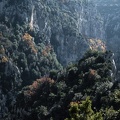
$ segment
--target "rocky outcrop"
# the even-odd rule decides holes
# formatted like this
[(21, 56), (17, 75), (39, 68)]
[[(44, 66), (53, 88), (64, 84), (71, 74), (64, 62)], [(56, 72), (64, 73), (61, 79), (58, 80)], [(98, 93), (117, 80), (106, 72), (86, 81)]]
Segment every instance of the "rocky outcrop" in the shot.
[(13, 108), (16, 101), (16, 99), (17, 91), (20, 90), (22, 81), (20, 76), (20, 72), (17, 66), (10, 60), (7, 60), (9, 59), (5, 56), (0, 55), (0, 69), (1, 67), (0, 72), (0, 119), (7, 117), (5, 116), (10, 114), (9, 113), (10, 107), (12, 111), (12, 106)]
[(111, 50), (115, 53), (114, 57), (117, 68), (117, 73), (119, 79), (120, 63), (119, 65), (120, 61), (120, 49), (119, 51), (120, 39), (119, 41), (120, 37), (120, 21), (119, 23), (120, 15), (120, 4), (119, 0), (102, 0), (96, 1), (98, 0), (94, 1), (96, 2), (97, 8), (101, 14), (104, 19), (105, 32), (106, 36), (106, 40), (107, 40), (106, 42), (109, 50)]
[(85, 36), (92, 38), (95, 38), (104, 39), (104, 34), (103, 21), (99, 14), (98, 13), (93, 3), (87, 0), (75, 0), (77, 1), (67, 0), (63, 1), (59, 0), (60, 1), (53, 0), (49, 1), (49, 0), (45, 1), (41, 0), (41, 1), (36, 0), (32, 1), (33, 0), (25, 1), (25, 0), (17, 2), (16, 0), (10, 1), (11, 0), (5, 1), (2, 0), (0, 3), (1, 5), (1, 11), (5, 12), (1, 12), (2, 20), (2, 22), (4, 17), (4, 21), (10, 25), (10, 23), (15, 24), (24, 25), (22, 24), (29, 26), (30, 29), (33, 30), (39, 34), (39, 35), (43, 34), (44, 36), (44, 41), (48, 44), (52, 44), (54, 48), (57, 55), (57, 57), (61, 63), (65, 65), (70, 61), (74, 61), (82, 56), (88, 47), (88, 43), (86, 43), (86, 39), (80, 35), (80, 33)]

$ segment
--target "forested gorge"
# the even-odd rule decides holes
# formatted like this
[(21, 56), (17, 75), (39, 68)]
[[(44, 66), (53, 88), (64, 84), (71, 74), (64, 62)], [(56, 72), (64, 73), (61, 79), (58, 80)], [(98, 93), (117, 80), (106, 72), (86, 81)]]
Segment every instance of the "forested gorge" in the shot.
[[(119, 16), (115, 18), (114, 10), (116, 9), (116, 3), (118, 6), (120, 2), (111, 0), (109, 5), (107, 1), (100, 0), (99, 2), (90, 0), (21, 0), (0, 0), (0, 120), (120, 120), (120, 94), (119, 71), (119, 34), (119, 21), (118, 23)], [(114, 12), (107, 16), (109, 9), (113, 10)], [(109, 19), (112, 15), (114, 19)], [(112, 33), (116, 33), (113, 36)]]

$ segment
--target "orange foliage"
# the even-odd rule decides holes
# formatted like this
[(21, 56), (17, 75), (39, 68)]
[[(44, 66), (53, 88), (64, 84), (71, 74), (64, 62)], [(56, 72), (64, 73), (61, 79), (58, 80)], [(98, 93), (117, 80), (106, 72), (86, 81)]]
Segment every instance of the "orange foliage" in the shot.
[(28, 33), (25, 33), (23, 37), (24, 40), (31, 40), (32, 39), (32, 35), (31, 37)]
[(3, 56), (1, 61), (3, 62), (1, 63), (5, 63), (8, 62), (8, 58), (4, 56)]
[(91, 50), (98, 50), (104, 52), (106, 51), (106, 47), (104, 42), (102, 40), (98, 39), (88, 39), (88, 40), (90, 47)]
[(24, 41), (27, 43), (30, 48), (31, 48), (32, 52), (36, 54), (37, 53), (37, 49), (36, 49), (34, 44), (32, 40), (32, 35), (31, 37), (28, 33), (24, 33), (26, 34), (23, 36)]
[(33, 46), (31, 48), (33, 53), (35, 53), (36, 55), (37, 51), (36, 48)]
[(88, 78), (90, 79), (94, 77), (96, 73), (96, 70), (90, 69)]
[(49, 54), (44, 50), (43, 49), (42, 53), (45, 57), (46, 56)]
[(50, 78), (46, 77), (44, 77), (40, 79), (37, 79), (37, 82), (43, 83), (46, 82), (53, 84), (54, 82), (54, 80)]
[(42, 52), (43, 55), (45, 56), (49, 55), (48, 54), (51, 50), (52, 49), (50, 45), (49, 45), (47, 46), (46, 46), (44, 50)]
[(39, 87), (38, 82), (36, 81), (34, 81), (32, 85), (33, 88), (36, 89)]
[(46, 77), (42, 77), (44, 78), (38, 79), (37, 80), (33, 82), (33, 84), (29, 86), (29, 90), (24, 91), (24, 95), (31, 96), (33, 96), (40, 87), (41, 84), (46, 82), (52, 84), (54, 83), (54, 80), (50, 78)]
[(82, 102), (78, 101), (76, 102), (70, 102), (70, 106), (77, 105), (75, 104), (80, 104)]

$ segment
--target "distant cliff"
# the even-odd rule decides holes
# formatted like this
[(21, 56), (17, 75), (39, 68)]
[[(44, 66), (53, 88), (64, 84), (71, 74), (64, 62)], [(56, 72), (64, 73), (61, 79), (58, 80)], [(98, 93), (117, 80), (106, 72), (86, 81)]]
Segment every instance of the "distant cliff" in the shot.
[(117, 68), (118, 80), (120, 75), (120, 74), (119, 70), (120, 72), (120, 51), (119, 47), (120, 43), (120, 20), (119, 22), (120, 18), (120, 1), (118, 0), (108, 0), (110, 1), (106, 0), (95, 0), (97, 1), (93, 1), (96, 3), (98, 11), (100, 12), (104, 20), (105, 31), (106, 41), (107, 39), (106, 43), (108, 47), (108, 49), (112, 50), (115, 54), (114, 58), (116, 63)]
[[(104, 34), (103, 21), (101, 17), (98, 13), (96, 8), (93, 3), (88, 1), (89, 0), (75, 0), (77, 1), (67, 0), (64, 1), (60, 0), (59, 1), (53, 0), (45, 0), (47, 1), (41, 0), (42, 1), (36, 0), (26, 0), (20, 1), (12, 0), (6, 0), (8, 1), (1, 0), (0, 3), (0, 14), (1, 16), (0, 21), (6, 23), (8, 26), (13, 25), (13, 26), (17, 24), (21, 26), (25, 25), (23, 26), (29, 27), (30, 30), (33, 31), (41, 37), (42, 35), (44, 36), (44, 40), (43, 41), (47, 44), (52, 44), (57, 55), (58, 60), (64, 65), (70, 62), (70, 61), (74, 61), (82, 56), (88, 47), (88, 42), (87, 44), (86, 39), (87, 37), (91, 38), (95, 38), (104, 39)], [(39, 43), (39, 37), (38, 39), (34, 39), (35, 43)]]

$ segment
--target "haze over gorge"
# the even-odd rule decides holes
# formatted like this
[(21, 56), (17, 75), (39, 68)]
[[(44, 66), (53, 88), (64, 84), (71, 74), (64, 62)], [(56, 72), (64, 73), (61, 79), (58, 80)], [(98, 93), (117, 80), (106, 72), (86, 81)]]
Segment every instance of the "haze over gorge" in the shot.
[(120, 41), (120, 0), (44, 0), (0, 0), (0, 120), (120, 120), (120, 47), (119, 49)]

